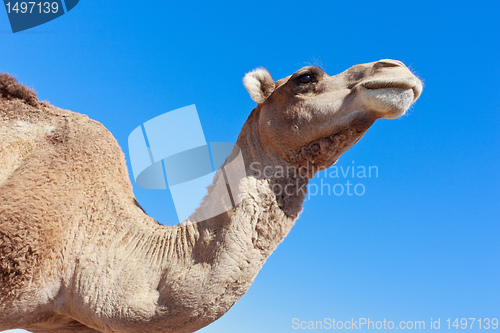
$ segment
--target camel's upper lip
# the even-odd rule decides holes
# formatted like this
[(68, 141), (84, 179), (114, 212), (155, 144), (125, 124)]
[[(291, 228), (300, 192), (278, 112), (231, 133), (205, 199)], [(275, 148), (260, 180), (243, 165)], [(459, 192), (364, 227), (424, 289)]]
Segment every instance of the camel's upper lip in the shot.
[(414, 100), (416, 100), (420, 95), (422, 91), (422, 86), (421, 82), (417, 79), (397, 80), (385, 80), (380, 79), (376, 80), (372, 80), (365, 82), (361, 84), (364, 88), (369, 89), (376, 89), (393, 88), (408, 89), (412, 89), (414, 94)]

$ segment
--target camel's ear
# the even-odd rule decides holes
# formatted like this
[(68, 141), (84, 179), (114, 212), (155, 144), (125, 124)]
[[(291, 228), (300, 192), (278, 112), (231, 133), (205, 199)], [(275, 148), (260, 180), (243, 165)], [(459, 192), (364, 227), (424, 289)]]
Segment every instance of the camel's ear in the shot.
[(275, 88), (275, 83), (270, 73), (266, 69), (262, 68), (258, 68), (246, 74), (243, 80), (244, 85), (247, 90), (254, 101), (259, 104), (265, 101), (271, 94)]

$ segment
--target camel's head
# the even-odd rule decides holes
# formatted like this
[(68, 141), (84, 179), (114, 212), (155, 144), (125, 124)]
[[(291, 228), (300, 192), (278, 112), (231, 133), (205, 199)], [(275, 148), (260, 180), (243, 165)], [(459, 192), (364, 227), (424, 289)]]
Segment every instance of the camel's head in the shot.
[(311, 178), (316, 171), (329, 167), (337, 160), (339, 156), (359, 140), (376, 119), (383, 118), (392, 119), (403, 115), (421, 94), (422, 88), (421, 82), (403, 63), (393, 60), (381, 60), (376, 62), (354, 66), (336, 76), (330, 76), (321, 69), (313, 66), (304, 67), (292, 75), (275, 82), (268, 71), (264, 69), (257, 69), (247, 74), (244, 79), (244, 84), (253, 99), (257, 104), (259, 133), (263, 144), (271, 149), (276, 156), (299, 167), (305, 167), (309, 170), (304, 174)]

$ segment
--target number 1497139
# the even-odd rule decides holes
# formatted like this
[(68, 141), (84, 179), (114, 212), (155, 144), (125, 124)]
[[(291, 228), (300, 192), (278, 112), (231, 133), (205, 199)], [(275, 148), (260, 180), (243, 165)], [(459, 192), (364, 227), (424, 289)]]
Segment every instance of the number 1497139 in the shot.
[(56, 2), (8, 2), (5, 4), (8, 14), (14, 13), (17, 14), (27, 14), (25, 13), (34, 14), (32, 13), (39, 14), (47, 14), (51, 13), (56, 14), (59, 10), (59, 4)]

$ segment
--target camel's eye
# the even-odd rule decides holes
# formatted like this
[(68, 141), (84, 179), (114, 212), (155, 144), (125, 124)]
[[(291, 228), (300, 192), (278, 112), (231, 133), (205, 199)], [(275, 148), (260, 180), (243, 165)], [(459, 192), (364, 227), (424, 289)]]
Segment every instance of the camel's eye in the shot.
[(312, 75), (306, 74), (303, 75), (299, 77), (299, 82), (306, 84), (311, 82), (313, 80), (311, 76)]

